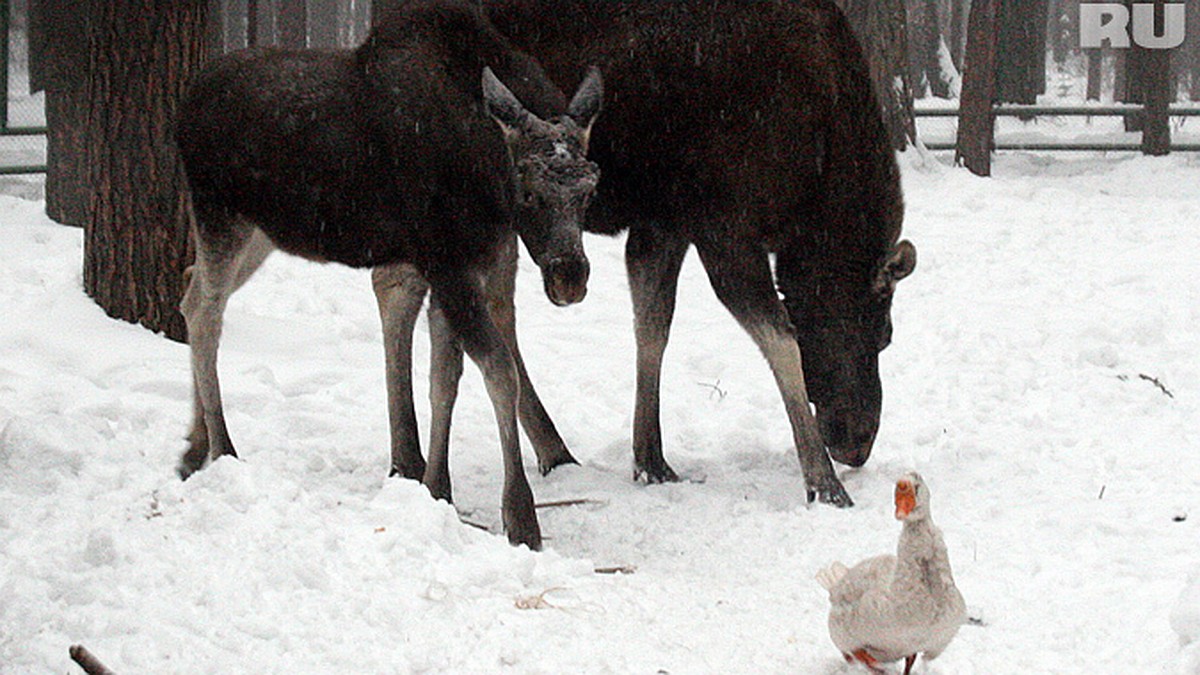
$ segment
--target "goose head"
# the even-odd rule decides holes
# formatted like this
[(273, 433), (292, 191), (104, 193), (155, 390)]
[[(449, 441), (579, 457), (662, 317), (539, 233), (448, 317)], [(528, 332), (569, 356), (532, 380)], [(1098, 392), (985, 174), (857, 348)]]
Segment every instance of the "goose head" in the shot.
[(895, 516), (897, 520), (906, 521), (912, 521), (927, 518), (929, 514), (929, 491), (921, 476), (915, 472), (909, 472), (897, 481), (895, 489)]

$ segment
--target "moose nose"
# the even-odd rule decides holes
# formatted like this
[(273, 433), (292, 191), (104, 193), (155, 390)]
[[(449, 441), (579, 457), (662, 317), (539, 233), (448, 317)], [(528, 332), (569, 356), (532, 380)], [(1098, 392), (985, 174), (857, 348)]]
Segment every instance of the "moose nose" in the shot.
[(551, 302), (558, 306), (566, 306), (577, 303), (583, 300), (587, 292), (587, 283), (590, 271), (590, 266), (586, 258), (580, 257), (563, 257), (550, 260), (542, 267), (542, 271), (545, 291)]
[(863, 416), (849, 413), (839, 415), (831, 415), (823, 419), (819, 419), (821, 430), (831, 458), (835, 461), (853, 467), (862, 467), (870, 457), (878, 426), (874, 421)]

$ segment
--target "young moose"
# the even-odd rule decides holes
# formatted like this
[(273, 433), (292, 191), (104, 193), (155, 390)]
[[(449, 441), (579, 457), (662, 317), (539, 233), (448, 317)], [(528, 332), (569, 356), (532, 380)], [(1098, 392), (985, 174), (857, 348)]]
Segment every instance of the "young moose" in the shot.
[[(598, 71), (591, 70), (568, 106), (534, 61), (511, 50), (471, 2), (437, 1), (409, 5), (353, 52), (245, 51), (220, 58), (196, 83), (182, 104), (177, 139), (190, 182), (195, 216), (196, 261), (182, 306), (189, 330), (195, 391), (195, 420), (179, 472), (185, 478), (211, 458), (236, 454), (224, 422), (217, 368), (217, 351), (226, 301), (275, 247), (307, 258), (362, 267), (407, 264), (428, 281), (435, 304), (459, 344), (482, 369), (498, 423), (505, 468), (503, 519), (510, 542), (540, 548), (541, 536), (522, 465), (516, 425), (518, 378), (512, 355), (490, 317), (485, 279), (512, 253), (514, 228), (541, 269), (547, 296), (559, 306), (582, 300), (589, 271), (580, 236), (582, 216), (599, 178), (597, 167), (585, 159), (589, 131), (601, 105), (602, 85)], [(566, 112), (547, 120), (534, 116), (493, 73), (493, 68), (537, 110)]]

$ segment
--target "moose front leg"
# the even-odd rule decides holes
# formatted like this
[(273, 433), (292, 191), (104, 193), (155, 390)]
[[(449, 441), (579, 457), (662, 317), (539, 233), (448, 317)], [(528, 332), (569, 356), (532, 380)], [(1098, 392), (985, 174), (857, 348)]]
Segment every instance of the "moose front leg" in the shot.
[(840, 507), (852, 506), (853, 502), (835, 474), (807, 396), (799, 347), (785, 309), (776, 292), (767, 252), (756, 243), (732, 240), (707, 240), (696, 242), (697, 249), (716, 295), (754, 340), (771, 368), (788, 416), (806, 485), (808, 501), (816, 500)]
[(677, 235), (660, 231), (649, 225), (630, 228), (626, 246), (626, 263), (634, 310), (637, 351), (637, 371), (633, 440), (634, 480), (644, 477), (649, 484), (678, 481), (678, 476), (666, 462), (663, 454), (660, 421), (660, 378), (663, 356), (667, 343), (675, 306), (678, 277), (689, 243)]
[(500, 331), (514, 359), (520, 384), (519, 420), (529, 439), (538, 458), (539, 470), (543, 476), (560, 465), (578, 463), (569, 451), (534, 388), (527, 372), (520, 352), (516, 333), (514, 300), (518, 253), (517, 240), (512, 236), (502, 247), (497, 264), (488, 275), (485, 288), (491, 318)]
[(483, 292), (475, 277), (466, 271), (446, 270), (440, 273), (434, 272), (429, 277), (435, 298), (449, 327), (465, 351), (482, 370), (488, 394), (492, 403), (499, 431), (505, 476), (502, 500), (502, 518), (509, 541), (515, 545), (524, 544), (535, 550), (541, 550), (541, 535), (534, 507), (533, 495), (524, 472), (517, 426), (517, 410), (520, 386), (515, 363), (500, 333), (488, 315)]
[(429, 287), (425, 279), (414, 266), (406, 264), (396, 264), (373, 268), (372, 282), (381, 318), (386, 365), (386, 379), (391, 446), (391, 460), (390, 475), (398, 475), (415, 480), (423, 479), (426, 467), (421, 451), (413, 399), (412, 376), (412, 351), (414, 327)]

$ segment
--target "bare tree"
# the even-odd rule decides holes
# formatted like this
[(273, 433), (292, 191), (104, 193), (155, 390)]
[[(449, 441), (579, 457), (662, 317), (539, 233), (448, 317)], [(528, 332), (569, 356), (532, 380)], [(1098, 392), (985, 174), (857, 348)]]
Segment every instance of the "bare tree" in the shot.
[(909, 77), (914, 96), (921, 99), (927, 95), (943, 98), (952, 98), (952, 85), (958, 74), (950, 71), (953, 67), (948, 48), (943, 38), (938, 0), (907, 0), (908, 41), (910, 73)]
[(916, 132), (908, 65), (907, 22), (904, 0), (836, 0), (836, 4), (844, 11), (857, 36), (869, 63), (875, 92), (894, 148), (901, 150), (916, 139)]
[[(1137, 92), (1145, 106), (1142, 122), (1142, 152), (1148, 155), (1167, 155), (1170, 151), (1170, 135), (1167, 108), (1174, 95), (1171, 65), (1171, 53), (1176, 50), (1156, 49), (1147, 49), (1135, 44), (1129, 54), (1129, 63), (1135, 64), (1138, 75)], [(1164, 33), (1164, 7), (1166, 0), (1152, 0), (1155, 7), (1155, 34), (1160, 35)]]
[(308, 46), (309, 9), (306, 0), (275, 0), (277, 7), (277, 18), (278, 44), (283, 47), (296, 48), (304, 48)]
[(1045, 62), (1046, 50), (1047, 0), (1023, 0), (1019, 2), (1001, 2), (996, 8), (996, 19), (999, 32), (999, 43), (1003, 48), (998, 50), (996, 56), (996, 98), (998, 102), (1025, 104), (1036, 104), (1037, 96), (1045, 92), (1046, 76)]
[(976, 175), (989, 176), (994, 127), (993, 104), (995, 96), (995, 77), (997, 44), (996, 3), (1003, 0), (973, 0), (970, 14), (962, 96), (960, 103), (960, 110), (955, 164), (963, 164)]
[(45, 112), (47, 127), (47, 173), (45, 185), (47, 216), (60, 223), (82, 227), (86, 221), (90, 188), (84, 129), (87, 109), (85, 74), (88, 62), (87, 44), (90, 28), (88, 5), (95, 0), (32, 0), (30, 8), (30, 59), (31, 91), (45, 91)]
[(186, 338), (186, 329), (178, 308), (183, 288), (183, 272), (190, 261), (189, 224), (190, 214), (182, 169), (170, 131), (185, 84), (204, 61), (207, 51), (208, 0), (102, 0), (92, 5), (92, 28), (88, 42), (87, 112), (86, 135), (92, 197), (85, 229), (84, 288), (110, 316), (141, 324), (179, 341)]

